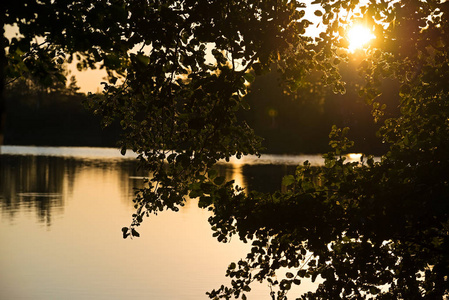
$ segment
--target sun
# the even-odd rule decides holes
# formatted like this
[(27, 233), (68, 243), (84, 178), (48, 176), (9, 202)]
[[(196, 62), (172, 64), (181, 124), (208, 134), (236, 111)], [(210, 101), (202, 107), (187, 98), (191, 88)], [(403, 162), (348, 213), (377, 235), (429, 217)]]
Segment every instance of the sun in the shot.
[(353, 25), (347, 32), (347, 37), (349, 44), (348, 48), (350, 52), (354, 52), (355, 50), (360, 49), (367, 45), (369, 42), (375, 38), (375, 36), (370, 29), (362, 25)]

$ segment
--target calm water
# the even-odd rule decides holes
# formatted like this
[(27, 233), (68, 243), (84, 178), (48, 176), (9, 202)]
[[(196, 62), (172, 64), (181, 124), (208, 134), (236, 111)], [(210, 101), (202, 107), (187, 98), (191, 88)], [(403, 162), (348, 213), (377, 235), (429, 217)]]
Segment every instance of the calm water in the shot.
[[(227, 244), (218, 243), (213, 237), (207, 220), (209, 212), (199, 209), (195, 201), (191, 200), (178, 212), (164, 212), (146, 219), (140, 229), (141, 238), (122, 240), (121, 228), (131, 223), (133, 187), (141, 186), (142, 174), (136, 171), (134, 156), (121, 157), (116, 149), (88, 148), (55, 148), (2, 146), (0, 152), (0, 299), (206, 299), (205, 292), (231, 282), (224, 275), (228, 264), (245, 256), (250, 246), (235, 239)], [(283, 175), (294, 172), (295, 165), (307, 159), (317, 164), (322, 163), (318, 156), (303, 157), (293, 156), (265, 156), (259, 160), (251, 157), (220, 165), (220, 171), (235, 178), (238, 185), (251, 189), (268, 191), (278, 189)], [(260, 283), (249, 295), (249, 299), (270, 299), (268, 286)], [(306, 284), (300, 288), (305, 291), (312, 287)]]

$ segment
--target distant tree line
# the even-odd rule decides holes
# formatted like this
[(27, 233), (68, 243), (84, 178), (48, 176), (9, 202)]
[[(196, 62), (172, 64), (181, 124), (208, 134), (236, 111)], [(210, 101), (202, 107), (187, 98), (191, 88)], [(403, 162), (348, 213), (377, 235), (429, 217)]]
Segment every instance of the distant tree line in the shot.
[[(351, 127), (351, 138), (357, 142), (353, 151), (376, 154), (382, 153), (385, 149), (375, 134), (379, 126), (372, 120), (370, 108), (356, 95), (349, 93), (343, 95), (335, 94), (329, 89), (324, 88), (320, 91), (300, 89), (293, 94), (286, 94), (277, 72), (273, 71), (265, 75), (260, 76), (254, 81), (245, 99), (251, 108), (239, 114), (263, 139), (264, 153), (289, 153), (293, 154), (308, 153), (325, 153), (330, 149), (328, 136), (332, 125)], [(84, 108), (89, 96), (78, 92), (77, 80), (72, 77), (68, 85), (59, 85), (48, 88), (30, 80), (21, 80), (9, 85), (6, 91), (7, 105), (10, 116), (6, 124), (5, 144), (55, 146), (86, 146), (115, 147), (122, 132), (118, 125), (104, 128), (100, 126), (100, 119)]]
[(9, 145), (67, 146), (82, 146), (115, 147), (120, 134), (119, 126), (113, 126), (106, 128), (102, 128), (99, 118), (95, 116), (85, 108), (86, 95), (78, 92), (77, 82), (73, 79), (67, 87), (63, 85), (56, 88), (49, 89), (29, 80), (18, 80), (6, 88), (6, 104), (8, 112), (5, 127), (5, 135), (4, 144)]
[[(273, 71), (267, 74), (257, 77), (250, 87), (250, 91), (245, 99), (251, 108), (241, 114), (258, 136), (265, 138), (262, 143), (267, 153), (324, 153), (329, 151), (329, 134), (333, 124), (342, 127), (350, 127), (349, 137), (356, 143), (351, 151), (379, 155), (384, 153), (387, 148), (376, 135), (381, 123), (373, 121), (371, 109), (353, 89), (349, 89), (344, 95), (334, 93), (331, 88), (320, 85), (319, 78), (311, 78), (315, 83), (297, 89), (294, 93), (286, 93), (278, 72)], [(397, 116), (399, 101), (397, 94), (398, 84), (393, 81), (384, 81), (384, 93), (380, 97), (380, 101), (388, 104), (385, 114), (389, 117)], [(341, 72), (352, 85), (359, 80), (354, 74), (357, 67), (357, 61), (341, 65)], [(356, 54), (354, 60), (358, 59)]]

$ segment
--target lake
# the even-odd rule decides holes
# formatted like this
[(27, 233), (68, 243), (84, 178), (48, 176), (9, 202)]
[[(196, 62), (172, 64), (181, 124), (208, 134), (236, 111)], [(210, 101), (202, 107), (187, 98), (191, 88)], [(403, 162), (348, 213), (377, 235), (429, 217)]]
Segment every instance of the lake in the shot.
[[(133, 211), (133, 188), (142, 186), (142, 177), (148, 175), (136, 170), (136, 162), (133, 154), (122, 157), (117, 149), (93, 148), (1, 146), (0, 151), (0, 299), (177, 299), (209, 299), (204, 293), (222, 285), (230, 285), (230, 279), (225, 277), (226, 268), (230, 263), (246, 256), (250, 246), (241, 242), (236, 238), (226, 244), (220, 243), (214, 238), (208, 222), (209, 212), (198, 208), (196, 200), (189, 200), (179, 212), (166, 211), (146, 219), (139, 229), (141, 238), (123, 240), (121, 228), (130, 224)], [(321, 156), (287, 156), (265, 155), (260, 159), (247, 157), (218, 165), (221, 172), (236, 179), (236, 184), (251, 190), (273, 191), (280, 188), (282, 176), (293, 173), (296, 165), (307, 159), (315, 164), (322, 164)], [(256, 284), (248, 295), (250, 299), (270, 299), (268, 284)], [(297, 292), (309, 290), (314, 286), (306, 282)]]

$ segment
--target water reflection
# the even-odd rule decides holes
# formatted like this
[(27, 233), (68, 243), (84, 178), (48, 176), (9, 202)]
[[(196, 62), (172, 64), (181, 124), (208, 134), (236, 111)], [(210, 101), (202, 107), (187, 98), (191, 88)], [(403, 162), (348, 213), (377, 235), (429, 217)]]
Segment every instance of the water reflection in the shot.
[[(52, 222), (52, 215), (63, 214), (65, 202), (73, 192), (75, 183), (87, 181), (84, 188), (96, 190), (96, 181), (111, 182), (110, 189), (119, 194), (122, 201), (131, 207), (134, 194), (134, 188), (143, 186), (143, 178), (147, 176), (143, 171), (138, 172), (136, 160), (128, 160), (88, 159), (69, 157), (17, 155), (0, 155), (0, 200), (3, 216), (12, 219), (21, 210), (35, 213), (38, 221), (50, 226)], [(225, 175), (228, 180), (234, 179), (237, 186), (250, 190), (257, 190), (263, 192), (272, 192), (280, 188), (282, 175), (293, 174), (295, 167), (286, 165), (250, 165), (242, 164), (237, 161), (229, 164), (219, 164), (217, 168), (221, 174)]]
[(90, 175), (90, 183), (86, 185), (88, 189), (96, 189), (96, 181), (113, 181), (124, 201), (130, 205), (134, 187), (140, 184), (131, 175), (137, 174), (135, 161), (125, 160), (118, 161), (110, 160), (69, 158), (53, 156), (0, 155), (0, 200), (2, 216), (12, 220), (19, 211), (31, 212), (35, 214), (39, 222), (43, 223), (49, 227), (52, 222), (52, 215), (63, 214), (66, 201), (73, 192), (75, 183)]
[(64, 165), (57, 160), (46, 157), (5, 156), (4, 156), (0, 157), (0, 191), (2, 207), (2, 214), (8, 214), (11, 219), (21, 209), (28, 211), (35, 211), (40, 222), (43, 222), (50, 226), (51, 222), (51, 217), (53, 213), (62, 213), (64, 204)]
[[(214, 239), (207, 220), (210, 212), (197, 208), (197, 201), (191, 200), (178, 213), (164, 212), (155, 217), (148, 218), (140, 229), (143, 238), (131, 240), (122, 240), (120, 228), (129, 224), (134, 210), (132, 200), (134, 192), (133, 188), (142, 185), (142, 178), (148, 174), (137, 170), (136, 160), (113, 157), (79, 157), (72, 155), (42, 155), (38, 151), (35, 155), (0, 155), (0, 257), (0, 290), (2, 299), (181, 299), (207, 299), (205, 292), (230, 282), (224, 275), (228, 264), (245, 256), (250, 246), (235, 239), (230, 244), (220, 244)], [(272, 191), (280, 188), (282, 175), (294, 171), (294, 166), (262, 165), (250, 165), (234, 162), (230, 164), (218, 166), (220, 173), (236, 180), (236, 184), (251, 190)], [(250, 299), (269, 299), (269, 289), (264, 283), (250, 292)], [(40, 151), (56, 153), (55, 149)]]

